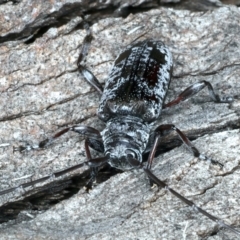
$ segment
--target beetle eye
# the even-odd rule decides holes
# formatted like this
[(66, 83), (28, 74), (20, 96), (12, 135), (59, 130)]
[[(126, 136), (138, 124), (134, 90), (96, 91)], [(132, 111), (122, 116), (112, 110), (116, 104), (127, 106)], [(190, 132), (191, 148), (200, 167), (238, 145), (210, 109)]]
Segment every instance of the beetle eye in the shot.
[(127, 149), (125, 152), (125, 153), (127, 157), (127, 158), (136, 159), (137, 159), (136, 153), (132, 150), (131, 149)]

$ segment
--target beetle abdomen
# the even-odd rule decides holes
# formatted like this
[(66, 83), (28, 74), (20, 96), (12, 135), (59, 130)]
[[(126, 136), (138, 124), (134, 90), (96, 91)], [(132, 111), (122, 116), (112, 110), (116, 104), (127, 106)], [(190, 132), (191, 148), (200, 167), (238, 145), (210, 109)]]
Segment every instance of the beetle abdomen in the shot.
[(99, 107), (98, 112), (99, 117), (104, 121), (106, 121), (113, 117), (124, 115), (139, 117), (147, 122), (151, 122), (157, 119), (161, 112), (163, 102), (170, 82), (172, 67), (172, 57), (168, 48), (160, 41), (148, 40), (150, 39), (137, 43), (129, 47), (119, 55), (117, 59), (116, 59), (108, 80), (107, 80)]

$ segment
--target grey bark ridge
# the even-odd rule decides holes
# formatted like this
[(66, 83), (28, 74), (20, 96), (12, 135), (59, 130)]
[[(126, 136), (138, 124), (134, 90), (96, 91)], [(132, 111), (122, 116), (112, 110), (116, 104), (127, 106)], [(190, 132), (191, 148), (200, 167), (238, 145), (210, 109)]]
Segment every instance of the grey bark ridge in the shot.
[[(223, 170), (197, 160), (182, 146), (160, 156), (155, 159), (153, 168), (156, 175), (182, 194), (206, 210), (232, 225), (240, 226), (239, 165), (240, 159), (239, 136), (240, 84), (239, 21), (240, 13), (237, 7), (222, 7), (211, 12), (197, 13), (181, 10), (175, 10), (160, 8), (122, 18), (108, 18), (99, 20), (92, 27), (94, 38), (86, 63), (103, 84), (106, 80), (112, 64), (119, 52), (136, 39), (154, 38), (162, 40), (169, 46), (174, 58), (174, 68), (173, 77), (168, 96), (169, 101), (184, 89), (193, 83), (202, 80), (210, 81), (221, 95), (234, 96), (235, 100), (232, 104), (216, 104), (211, 102), (205, 90), (195, 97), (173, 108), (164, 110), (159, 123), (173, 123), (188, 136), (197, 139), (194, 143), (199, 150), (224, 164)], [(95, 115), (99, 100), (99, 96), (84, 80), (77, 72), (76, 62), (81, 44), (86, 34), (84, 30), (75, 28), (81, 21), (81, 17), (75, 16), (72, 20), (58, 27), (52, 27), (32, 43), (25, 44), (21, 41), (6, 41), (0, 45), (0, 90), (0, 129), (1, 133), (0, 148), (0, 189), (16, 186), (31, 179), (36, 179), (57, 170), (71, 166), (85, 160), (83, 139), (72, 133), (61, 138), (57, 143), (45, 150), (31, 152), (27, 154), (12, 153), (12, 147), (19, 145), (20, 141), (36, 142), (50, 135), (63, 126), (80, 123), (102, 130), (104, 126)], [(83, 190), (72, 197), (57, 204), (47, 211), (40, 213), (29, 211), (20, 214), (28, 216), (28, 221), (15, 221), (0, 225), (1, 239), (171, 239), (236, 239), (235, 235), (224, 229), (219, 230), (214, 223), (197, 213), (163, 190), (155, 188), (151, 189), (143, 172), (135, 171), (116, 175), (87, 193)], [(22, 199), (21, 195), (16, 193), (6, 195), (0, 198), (0, 205)], [(18, 23), (16, 18), (15, 27), (5, 27), (5, 33), (17, 32)], [(26, 19), (22, 26), (26, 25), (33, 13), (30, 9), (26, 13)], [(85, 169), (81, 169), (73, 174), (83, 173)], [(33, 194), (34, 188), (29, 190), (28, 195)], [(15, 19), (13, 15), (8, 14), (9, 19)], [(14, 7), (8, 4), (9, 12)]]

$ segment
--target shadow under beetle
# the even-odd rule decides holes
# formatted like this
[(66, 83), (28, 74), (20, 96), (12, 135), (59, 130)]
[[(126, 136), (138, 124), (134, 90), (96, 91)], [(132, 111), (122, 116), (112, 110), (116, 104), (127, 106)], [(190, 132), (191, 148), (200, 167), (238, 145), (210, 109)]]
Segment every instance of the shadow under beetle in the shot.
[[(156, 127), (154, 131), (150, 134), (155, 121), (159, 118), (162, 109), (173, 106), (189, 98), (197, 93), (207, 86), (211, 97), (214, 102), (221, 103), (233, 102), (233, 98), (221, 98), (215, 93), (211, 84), (207, 81), (203, 81), (193, 84), (184, 91), (174, 100), (166, 104), (164, 103), (171, 77), (173, 63), (171, 54), (167, 46), (160, 41), (149, 39), (135, 43), (130, 46), (117, 57), (104, 88), (90, 71), (85, 67), (81, 63), (86, 56), (90, 45), (92, 36), (88, 28), (88, 33), (84, 41), (77, 65), (79, 70), (87, 81), (102, 95), (98, 110), (98, 116), (106, 125), (105, 129), (101, 132), (89, 126), (79, 125), (66, 128), (57, 133), (53, 136), (42, 141), (37, 145), (30, 145), (15, 147), (13, 151), (25, 151), (47, 147), (56, 139), (69, 131), (73, 131), (85, 136), (85, 148), (88, 161), (79, 164), (69, 168), (55, 172), (48, 176), (29, 182), (23, 184), (19, 186), (1, 191), (0, 195), (9, 193), (19, 188), (25, 188), (53, 177), (59, 177), (69, 172), (86, 165), (93, 169), (93, 174), (98, 167), (107, 163), (116, 168), (123, 170), (130, 170), (134, 168), (139, 168), (143, 170), (149, 178), (151, 183), (155, 183), (160, 187), (165, 188), (182, 201), (215, 222), (221, 227), (225, 227), (240, 236), (240, 231), (225, 223), (221, 220), (205, 211), (171, 188), (155, 176), (151, 170), (152, 162), (160, 139), (171, 131), (175, 131), (182, 141), (195, 156), (202, 160), (206, 160), (223, 168), (222, 164), (200, 153), (198, 150), (182, 132), (172, 124), (166, 124)], [(99, 152), (103, 153), (103, 157), (92, 159), (90, 151), (90, 147)], [(144, 165), (142, 161), (142, 155), (149, 151), (148, 163)]]

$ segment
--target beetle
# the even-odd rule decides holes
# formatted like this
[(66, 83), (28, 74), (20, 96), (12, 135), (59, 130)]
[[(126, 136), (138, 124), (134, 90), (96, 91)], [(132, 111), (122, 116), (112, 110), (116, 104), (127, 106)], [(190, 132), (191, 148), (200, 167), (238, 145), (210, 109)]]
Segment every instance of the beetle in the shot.
[[(35, 149), (45, 148), (61, 136), (70, 131), (77, 132), (85, 137), (85, 146), (87, 161), (66, 169), (55, 172), (48, 176), (8, 189), (1, 191), (0, 196), (14, 191), (20, 188), (25, 188), (53, 177), (59, 177), (69, 172), (86, 165), (93, 169), (92, 181), (95, 177), (96, 169), (108, 162), (112, 167), (120, 169), (124, 171), (135, 169), (141, 169), (146, 173), (152, 185), (154, 183), (160, 187), (166, 189), (181, 200), (221, 226), (227, 228), (238, 235), (240, 235), (240, 231), (225, 223), (216, 217), (210, 214), (174, 190), (154, 175), (151, 169), (152, 164), (160, 139), (170, 132), (175, 131), (182, 141), (188, 148), (192, 152), (194, 156), (202, 160), (208, 161), (223, 168), (223, 164), (204, 155), (196, 148), (182, 131), (172, 124), (166, 124), (158, 126), (152, 131), (154, 124), (161, 114), (162, 109), (173, 106), (191, 97), (196, 94), (204, 88), (208, 87), (209, 93), (213, 101), (219, 103), (228, 103), (234, 100), (229, 97), (221, 97), (215, 93), (211, 83), (206, 81), (201, 81), (192, 85), (183, 91), (177, 98), (166, 104), (165, 100), (171, 79), (173, 64), (172, 56), (168, 47), (162, 41), (151, 39), (147, 39), (132, 44), (117, 57), (108, 79), (105, 85), (104, 90), (96, 78), (82, 63), (87, 54), (91, 41), (91, 34), (89, 30), (80, 53), (77, 63), (79, 70), (86, 80), (102, 95), (98, 110), (98, 116), (106, 125), (105, 129), (101, 132), (91, 127), (82, 125), (78, 125), (65, 128), (52, 136), (42, 141), (37, 145), (30, 145), (15, 147), (13, 151), (27, 151)], [(92, 158), (90, 148), (102, 153), (104, 157)], [(147, 164), (142, 161), (142, 155), (149, 152)]]

